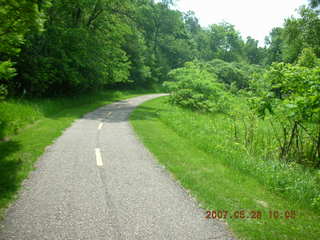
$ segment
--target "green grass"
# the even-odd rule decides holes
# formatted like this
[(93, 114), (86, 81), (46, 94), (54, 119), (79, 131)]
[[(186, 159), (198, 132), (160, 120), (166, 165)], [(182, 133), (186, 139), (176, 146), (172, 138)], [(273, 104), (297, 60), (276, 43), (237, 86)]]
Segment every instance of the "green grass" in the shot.
[[(190, 190), (192, 195), (196, 197), (205, 210), (219, 210), (228, 211), (230, 217), (236, 211), (245, 210), (249, 217), (251, 211), (261, 211), (262, 215), (261, 219), (248, 218), (244, 219), (229, 218), (225, 219), (236, 236), (242, 239), (266, 239), (270, 240), (277, 239), (319, 239), (320, 233), (319, 213), (299, 199), (295, 201), (293, 197), (288, 198), (289, 194), (296, 194), (296, 192), (285, 192), (277, 191), (270, 184), (287, 180), (290, 187), (290, 175), (286, 180), (283, 172), (279, 175), (273, 175), (271, 166), (282, 171), (276, 163), (272, 161), (264, 166), (259, 159), (254, 159), (242, 145), (231, 141), (230, 135), (232, 131), (232, 122), (221, 115), (200, 114), (173, 106), (167, 103), (166, 98), (160, 98), (148, 102), (140, 106), (131, 116), (131, 121), (135, 130), (144, 143), (154, 154), (158, 158), (159, 162), (165, 166), (185, 188)], [(269, 217), (269, 210), (283, 213), (294, 210), (297, 216), (293, 219), (280, 218), (274, 219)], [(311, 172), (300, 176), (298, 183), (308, 184), (315, 184), (309, 179), (314, 179)], [(289, 167), (287, 173), (291, 173), (295, 177), (303, 170)], [(266, 131), (266, 126), (262, 126), (260, 131)], [(272, 179), (272, 176), (278, 176), (280, 179)], [(254, 168), (254, 160), (258, 162)], [(304, 189), (299, 185), (296, 189)], [(270, 174), (271, 176), (259, 176)]]
[(124, 92), (114, 91), (105, 91), (103, 92), (93, 93), (70, 98), (43, 99), (23, 100), (9, 100), (0, 102), (0, 140), (0, 171), (0, 217), (10, 202), (14, 200), (22, 182), (34, 168), (34, 163), (42, 154), (47, 146), (51, 144), (74, 120), (81, 117), (86, 113), (111, 102), (147, 93), (142, 91), (128, 91)]

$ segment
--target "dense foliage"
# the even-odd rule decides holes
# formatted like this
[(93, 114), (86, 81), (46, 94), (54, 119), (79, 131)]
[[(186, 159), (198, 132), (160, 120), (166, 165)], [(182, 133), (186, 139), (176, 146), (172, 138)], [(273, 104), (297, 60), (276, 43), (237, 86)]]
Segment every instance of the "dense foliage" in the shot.
[(224, 90), (224, 85), (218, 82), (216, 76), (205, 69), (205, 65), (195, 62), (189, 62), (182, 68), (176, 69), (170, 72), (169, 76), (174, 80), (163, 83), (168, 89), (171, 93), (170, 99), (172, 103), (176, 104), (193, 109), (194, 110), (210, 112), (222, 111), (226, 111), (228, 107), (228, 94)]
[[(305, 6), (302, 6), (299, 10), (300, 17), (291, 17), (285, 20), (283, 27), (274, 28), (270, 34), (266, 39), (267, 46), (266, 49), (266, 54), (265, 63), (270, 64), (273, 62), (280, 62), (295, 63), (298, 59), (302, 52), (306, 48), (312, 48), (315, 53), (317, 57), (320, 57), (320, 22), (319, 11)], [(313, 0), (314, 4), (317, 2)]]
[[(208, 112), (207, 117), (214, 119), (209, 123), (201, 122), (195, 118), (191, 118), (193, 130), (186, 128), (183, 132), (184, 136), (196, 136), (200, 139), (206, 139), (198, 146), (210, 146), (214, 154), (226, 154), (228, 164), (255, 177), (272, 190), (280, 193), (296, 201), (307, 203), (313, 209), (320, 210), (320, 190), (317, 183), (320, 181), (318, 169), (320, 168), (320, 60), (316, 56), (311, 48), (305, 48), (302, 52), (295, 64), (275, 62), (265, 72), (258, 68), (243, 70), (244, 74), (251, 77), (245, 78), (246, 87), (237, 91), (237, 83), (241, 75), (236, 66), (243, 66), (236, 63), (229, 63), (216, 59), (210, 62), (196, 62), (188, 63), (185, 67), (170, 71), (171, 80), (165, 83), (171, 93), (169, 98), (171, 103), (201, 112)], [(215, 139), (223, 138), (227, 143), (218, 147), (212, 144)], [(163, 119), (169, 125), (177, 119)], [(178, 126), (184, 129), (187, 124), (180, 122)], [(217, 133), (218, 137), (213, 137), (213, 132)], [(219, 120), (222, 125), (216, 126)], [(219, 140), (216, 144), (220, 144)]]
[(46, 31), (41, 34), (34, 34), (30, 35), (23, 51), (20, 56), (21, 61), (18, 64), (19, 77), (10, 86), (12, 90), (20, 92), (25, 91), (30, 95), (44, 95), (48, 93), (52, 94), (69, 93), (80, 89), (84, 90), (92, 88), (97, 88), (105, 84), (112, 82), (122, 82), (128, 80), (130, 64), (125, 52), (121, 47), (125, 41), (124, 36), (129, 30), (127, 25), (123, 24), (121, 18), (121, 14), (111, 14), (114, 8), (120, 11), (127, 11), (126, 3), (118, 4), (117, 1), (86, 1), (73, 2), (55, 1), (47, 13)]
[(14, 66), (13, 58), (18, 55), (21, 50), (21, 46), (25, 41), (25, 35), (30, 32), (30, 30), (38, 31), (42, 29), (44, 18), (44, 9), (49, 6), (50, 2), (47, 0), (43, 1), (33, 0), (30, 1), (24, 0), (17, 1), (13, 0), (1, 0), (0, 3), (0, 70), (0, 99), (7, 94), (7, 88), (8, 80), (15, 76), (16, 72), (13, 66)]
[[(222, 60), (218, 59), (215, 59), (209, 62), (208, 61), (210, 72), (211, 72), (215, 73), (218, 77), (219, 81), (220, 81), (230, 87), (233, 91), (237, 91), (239, 89), (243, 89), (248, 87), (249, 83), (249, 82), (253, 76), (251, 76), (255, 73), (262, 73), (264, 69), (256, 65), (249, 64), (242, 62), (226, 62)], [(231, 87), (236, 87), (234, 88)]]
[(304, 6), (299, 9), (300, 16), (287, 19), (282, 27), (275, 28), (266, 39), (266, 48), (259, 47), (258, 41), (250, 37), (244, 40), (232, 24), (225, 22), (213, 24), (206, 28), (201, 27), (197, 18), (193, 12), (184, 13), (172, 8), (174, 1), (134, 0), (136, 1), (94, 0), (59, 1), (55, 0), (35, 1), (11, 1), (1, 1), (0, 21), (0, 99), (8, 93), (12, 96), (26, 95), (30, 96), (63, 95), (94, 89), (109, 87), (119, 83), (123, 86), (137, 86), (148, 87), (166, 80), (168, 72), (176, 68), (183, 67), (185, 62), (197, 60), (211, 62), (220, 81), (233, 84), (238, 88), (246, 88), (251, 77), (251, 73), (257, 71), (249, 65), (268, 65), (274, 62), (296, 63), (304, 48), (311, 48), (318, 58), (320, 56), (320, 22), (317, 7), (319, 1), (310, 1), (311, 7)]
[[(279, 175), (282, 183), (274, 181), (273, 188), (282, 192), (290, 192), (296, 197), (299, 191), (295, 186), (289, 191), (290, 184), (300, 184), (294, 179), (296, 167), (302, 166), (307, 171), (320, 168), (320, 41), (320, 19), (318, 10), (304, 6), (299, 9), (300, 17), (292, 17), (286, 20), (283, 26), (273, 29), (266, 41), (266, 49), (252, 48), (249, 46), (257, 46), (255, 40), (248, 38), (246, 43), (242, 42), (243, 48), (234, 48), (242, 51), (234, 51), (233, 46), (237, 46), (237, 35), (230, 25), (225, 23), (219, 26), (211, 26), (209, 30), (197, 29), (197, 22), (189, 20), (190, 29), (200, 38), (206, 31), (210, 32), (206, 41), (209, 42), (227, 36), (228, 41), (216, 51), (211, 52), (206, 48), (203, 53), (207, 56), (198, 55), (202, 61), (190, 63), (183, 68), (179, 68), (170, 72), (171, 79), (165, 84), (172, 93), (170, 97), (171, 103), (177, 104), (196, 110), (204, 112), (223, 112), (232, 124), (234, 148), (240, 147), (237, 151), (244, 150), (252, 157), (256, 159), (257, 166), (251, 166), (253, 175), (258, 174), (260, 163), (267, 169), (270, 164), (259, 161), (278, 161), (280, 167), (273, 175)], [(314, 189), (309, 197), (311, 206), (320, 209), (320, 198), (318, 189)], [(247, 104), (241, 107), (234, 107), (244, 99)], [(314, 171), (314, 181), (318, 181), (318, 174)], [(282, 168), (289, 170), (284, 175), (280, 172)], [(252, 63), (262, 63), (266, 66), (257, 66)], [(218, 88), (211, 83), (225, 85)], [(223, 49), (229, 50), (223, 54)], [(312, 6), (316, 7), (315, 0)], [(228, 96), (226, 99), (220, 96)]]
[(196, 59), (203, 60), (221, 59), (228, 62), (239, 61), (257, 64), (261, 64), (264, 50), (258, 46), (258, 42), (250, 37), (245, 42), (232, 25), (225, 22), (218, 24), (214, 24), (207, 28), (202, 28), (193, 12), (183, 13), (171, 8), (173, 1), (135, 0), (136, 1), (94, 0), (59, 1), (55, 0), (37, 1), (10, 1), (1, 1), (0, 51), (1, 55), (0, 61), (0, 95), (4, 96), (7, 92), (12, 96), (32, 96), (63, 95), (116, 85), (148, 87), (166, 80), (167, 73), (176, 68), (182, 67), (185, 62), (192, 61)]
[(309, 49), (305, 49), (299, 59), (297, 65), (281, 63), (274, 63), (268, 71), (263, 75), (261, 79), (257, 79), (253, 84), (253, 88), (255, 92), (255, 96), (252, 100), (260, 116), (265, 117), (269, 112), (273, 117), (269, 121), (276, 121), (280, 126), (280, 132), (276, 130), (279, 152), (279, 158), (304, 164), (319, 168), (320, 166), (320, 68), (319, 59), (316, 58)]

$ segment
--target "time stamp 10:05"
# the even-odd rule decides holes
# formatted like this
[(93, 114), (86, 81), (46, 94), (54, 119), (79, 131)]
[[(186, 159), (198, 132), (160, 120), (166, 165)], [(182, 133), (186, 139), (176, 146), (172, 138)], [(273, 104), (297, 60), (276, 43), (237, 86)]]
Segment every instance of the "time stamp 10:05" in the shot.
[(296, 217), (296, 211), (292, 210), (281, 211), (275, 210), (265, 211), (267, 212), (256, 210), (249, 210), (251, 211), (245, 210), (234, 211), (216, 210), (209, 210), (211, 211), (206, 211), (206, 215), (205, 218), (210, 219), (225, 219), (229, 218), (236, 219), (260, 219), (264, 218), (275, 219), (295, 219)]

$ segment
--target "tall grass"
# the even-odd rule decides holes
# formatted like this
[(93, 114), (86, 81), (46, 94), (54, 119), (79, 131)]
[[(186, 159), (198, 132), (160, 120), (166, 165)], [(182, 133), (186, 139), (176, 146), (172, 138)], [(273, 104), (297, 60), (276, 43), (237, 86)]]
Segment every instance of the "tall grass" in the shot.
[[(310, 199), (305, 202), (294, 200), (299, 194), (298, 189), (306, 189), (308, 193), (313, 193), (317, 187), (312, 180), (308, 189), (308, 180), (313, 179), (315, 173), (306, 171), (302, 168), (288, 167), (286, 172), (286, 165), (270, 159), (264, 156), (265, 149), (260, 149), (266, 144), (252, 146), (260, 155), (256, 155), (241, 141), (240, 132), (245, 133), (245, 127), (232, 117), (220, 114), (201, 114), (170, 105), (165, 98), (159, 98), (145, 103), (137, 108), (131, 116), (131, 121), (135, 130), (142, 141), (165, 167), (199, 202), (205, 210), (222, 211), (227, 212), (227, 216), (220, 219), (226, 222), (239, 239), (265, 240), (278, 239), (284, 240), (301, 239), (318, 240), (320, 235), (319, 212), (309, 208)], [(283, 187), (286, 191), (279, 195), (279, 189), (274, 188), (272, 184), (282, 182), (283, 186), (292, 187), (296, 191), (290, 192)], [(256, 128), (261, 128), (259, 137), (255, 136), (257, 143), (260, 136), (271, 130), (259, 120), (256, 124)], [(246, 216), (242, 219), (232, 216), (235, 212), (243, 211)], [(234, 120), (238, 128), (238, 141), (234, 141)], [(261, 213), (261, 218), (252, 218), (249, 213), (257, 211)], [(295, 218), (286, 218), (284, 212), (296, 212)], [(280, 213), (280, 217), (270, 217), (270, 212)], [(296, 180), (301, 186), (294, 186), (295, 176), (303, 180)], [(307, 193), (302, 193), (303, 198), (307, 197)], [(238, 98), (238, 105), (243, 103)]]
[(308, 208), (320, 210), (319, 200), (320, 194), (320, 171), (313, 169), (304, 167), (298, 164), (279, 161), (276, 156), (277, 152), (276, 138), (274, 132), (277, 127), (275, 122), (272, 128), (270, 121), (260, 119), (248, 108), (244, 99), (236, 98), (233, 107), (233, 114), (229, 115), (216, 113), (217, 114), (207, 114), (195, 112), (165, 103), (165, 111), (159, 111), (159, 119), (181, 136), (191, 141), (200, 149), (215, 156), (218, 161), (251, 176), (255, 177), (261, 183), (269, 189), (281, 194), (288, 199)]

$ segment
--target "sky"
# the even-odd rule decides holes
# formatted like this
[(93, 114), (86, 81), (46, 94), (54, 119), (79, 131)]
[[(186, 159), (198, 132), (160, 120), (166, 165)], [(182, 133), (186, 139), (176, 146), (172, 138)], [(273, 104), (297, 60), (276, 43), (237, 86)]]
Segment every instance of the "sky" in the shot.
[(292, 16), (297, 16), (296, 10), (302, 5), (307, 5), (309, 0), (177, 0), (176, 4), (174, 8), (184, 12), (190, 10), (194, 11), (200, 23), (203, 27), (207, 27), (208, 25), (225, 21), (234, 25), (237, 31), (239, 31), (245, 40), (248, 35), (259, 41), (259, 45), (264, 47), (264, 38), (271, 32), (272, 28), (282, 26), (285, 18)]

